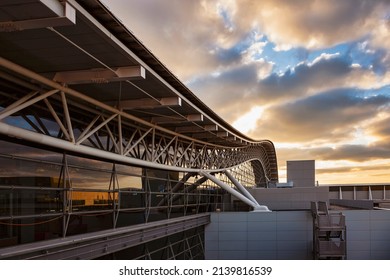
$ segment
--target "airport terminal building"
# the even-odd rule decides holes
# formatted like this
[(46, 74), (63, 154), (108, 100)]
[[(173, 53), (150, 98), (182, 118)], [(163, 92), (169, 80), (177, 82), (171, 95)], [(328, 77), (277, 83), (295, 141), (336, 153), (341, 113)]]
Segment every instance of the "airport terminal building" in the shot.
[(270, 140), (254, 140), (236, 130), (199, 99), (151, 53), (149, 49), (98, 0), (19, 0), (0, 2), (0, 259), (303, 259), (326, 258), (369, 259), (390, 259), (390, 240), (386, 233), (390, 230), (390, 213), (387, 208), (389, 185), (357, 186), (315, 186), (315, 161), (297, 161), (288, 163), (288, 183), (279, 184), (276, 151)]

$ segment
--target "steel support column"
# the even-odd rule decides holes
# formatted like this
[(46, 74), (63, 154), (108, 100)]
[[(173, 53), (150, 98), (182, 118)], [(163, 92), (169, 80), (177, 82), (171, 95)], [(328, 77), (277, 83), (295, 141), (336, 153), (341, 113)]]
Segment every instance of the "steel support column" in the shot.
[(228, 185), (209, 173), (202, 171), (199, 174), (209, 179), (222, 188), (243, 202), (250, 206), (254, 208), (254, 211), (261, 211), (268, 212), (270, 211), (267, 206), (259, 205), (258, 203), (251, 200), (242, 194), (232, 188)]

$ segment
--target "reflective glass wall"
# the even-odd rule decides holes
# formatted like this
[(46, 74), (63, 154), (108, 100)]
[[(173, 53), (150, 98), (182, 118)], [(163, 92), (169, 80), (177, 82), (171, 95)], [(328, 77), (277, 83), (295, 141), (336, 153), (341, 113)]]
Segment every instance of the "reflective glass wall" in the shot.
[(210, 183), (200, 180), (196, 175), (140, 168), (96, 160), (38, 148), (2, 140), (0, 144), (0, 248), (20, 244), (127, 226), (170, 218), (205, 212), (230, 209), (230, 196), (221, 189)]

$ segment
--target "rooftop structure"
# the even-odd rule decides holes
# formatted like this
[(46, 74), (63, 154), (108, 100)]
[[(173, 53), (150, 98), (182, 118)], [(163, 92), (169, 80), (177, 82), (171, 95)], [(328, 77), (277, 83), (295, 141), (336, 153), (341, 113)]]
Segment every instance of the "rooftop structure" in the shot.
[[(15, 252), (10, 246), (25, 246), (22, 252), (29, 252), (28, 258), (37, 258), (45, 247), (55, 251), (62, 238), (70, 238), (70, 256), (74, 257), (78, 247), (85, 244), (77, 243), (80, 234), (89, 234), (82, 239), (91, 241), (91, 246), (96, 246), (95, 237), (104, 235), (109, 240), (110, 235), (117, 238), (124, 233), (124, 240), (119, 249), (114, 246), (115, 241), (105, 241), (104, 246), (110, 250), (97, 250), (87, 258), (103, 257), (131, 247), (131, 257), (170, 258), (163, 252), (173, 246), (176, 258), (202, 258), (203, 227), (209, 221), (202, 216), (194, 220), (194, 215), (210, 211), (231, 210), (241, 208), (268, 211), (267, 207), (258, 203), (244, 187), (265, 187), (270, 182), (278, 182), (276, 153), (272, 142), (268, 140), (256, 141), (237, 131), (200, 100), (149, 51), (99, 0), (42, 1), (21, 0), (0, 2), (0, 160), (2, 168), (0, 175), (0, 246)], [(135, 225), (143, 232), (151, 223), (188, 216), (170, 230), (153, 232), (156, 238), (141, 237), (144, 241), (130, 242)], [(0, 258), (23, 258), (3, 252)], [(234, 197), (240, 202), (234, 206), (230, 197)], [(196, 244), (190, 248), (185, 247), (192, 242)], [(160, 239), (156, 248), (153, 240)]]
[[(314, 162), (292, 162), (287, 184), (279, 184), (275, 147), (270, 140), (254, 140), (239, 132), (220, 117), (193, 93), (150, 52), (145, 45), (98, 0), (20, 0), (0, 2), (0, 259), (227, 259), (231, 258), (262, 259), (308, 259), (313, 257), (314, 249), (327, 239), (327, 232), (311, 213), (311, 203), (322, 201), (330, 206), (329, 216), (334, 206), (370, 209), (344, 213), (345, 221), (342, 228), (343, 258), (390, 258), (387, 246), (378, 246), (390, 228), (388, 212), (379, 209), (386, 205), (389, 185), (373, 186), (314, 186)], [(345, 244), (364, 240), (362, 247)], [(348, 230), (348, 240), (344, 239), (344, 225)]]

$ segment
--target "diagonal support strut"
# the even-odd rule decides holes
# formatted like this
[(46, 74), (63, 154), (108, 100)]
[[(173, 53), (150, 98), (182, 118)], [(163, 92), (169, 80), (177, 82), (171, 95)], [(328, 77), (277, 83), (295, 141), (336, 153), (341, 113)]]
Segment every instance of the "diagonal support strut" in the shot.
[(257, 201), (255, 202), (248, 198), (244, 195), (235, 190), (228, 185), (209, 173), (208, 173), (204, 171), (200, 171), (199, 174), (209, 179), (222, 188), (243, 202), (252, 207), (253, 207), (254, 211), (259, 212), (270, 212), (270, 211), (267, 206), (258, 204)]

